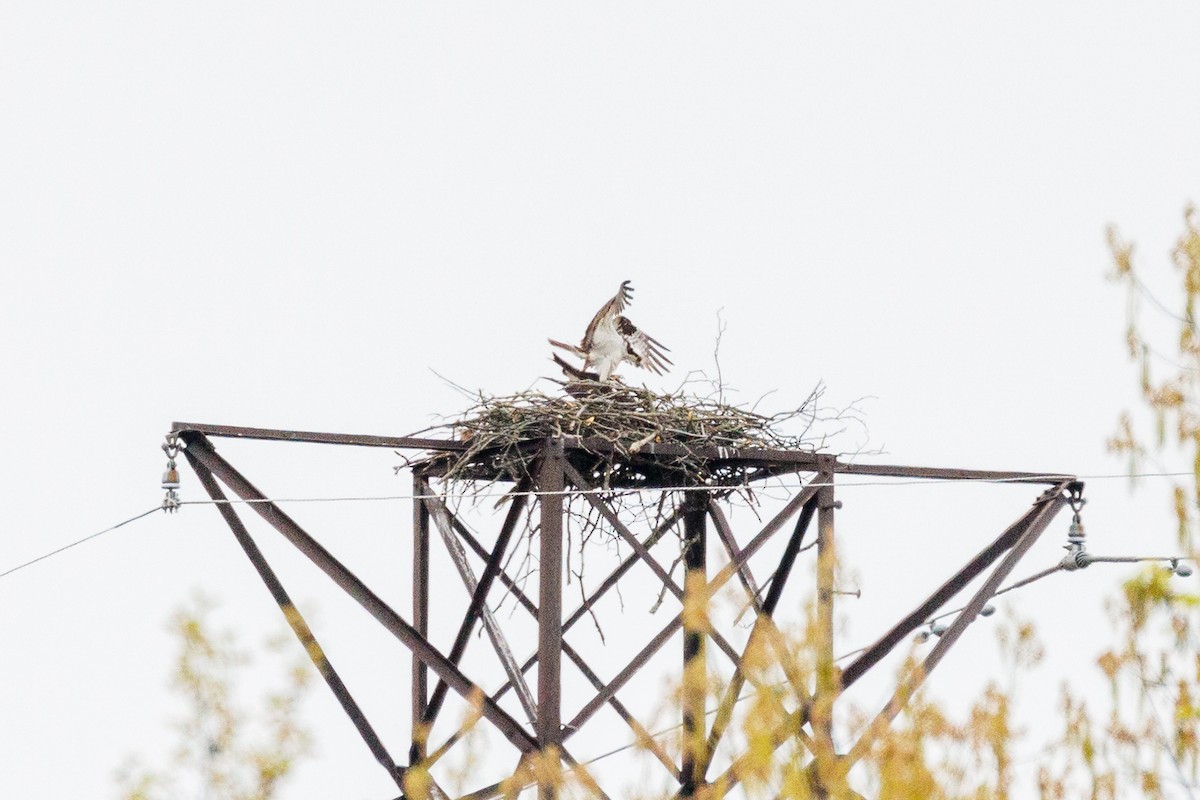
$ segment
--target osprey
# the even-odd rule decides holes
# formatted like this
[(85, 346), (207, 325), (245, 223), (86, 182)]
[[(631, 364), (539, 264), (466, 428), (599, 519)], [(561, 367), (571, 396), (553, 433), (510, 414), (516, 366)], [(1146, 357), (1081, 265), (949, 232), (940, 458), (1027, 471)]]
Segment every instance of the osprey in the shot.
[[(672, 362), (663, 354), (670, 350), (637, 328), (622, 312), (631, 301), (633, 290), (628, 280), (622, 283), (616, 295), (598, 311), (588, 326), (580, 345), (576, 346), (549, 339), (550, 344), (584, 358), (583, 370), (568, 364), (555, 353), (554, 360), (570, 377), (607, 381), (622, 362), (627, 361), (661, 375)], [(594, 368), (595, 372), (588, 372), (589, 367)]]

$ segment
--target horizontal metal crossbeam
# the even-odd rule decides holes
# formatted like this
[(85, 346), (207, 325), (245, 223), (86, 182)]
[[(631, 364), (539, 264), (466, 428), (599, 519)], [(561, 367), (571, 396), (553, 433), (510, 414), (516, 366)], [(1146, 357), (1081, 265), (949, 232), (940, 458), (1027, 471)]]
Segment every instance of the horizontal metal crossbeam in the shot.
[(177, 434), (199, 434), (209, 437), (298, 442), (373, 447), (449, 451), (463, 451), (469, 447), (465, 442), (443, 439), (412, 437), (399, 437), (299, 431), (180, 422), (174, 422), (171, 431)]
[[(719, 462), (757, 462), (766, 465), (791, 465), (803, 471), (829, 470), (835, 473), (871, 476), (935, 480), (992, 481), (1055, 485), (1076, 479), (1072, 475), (1056, 472), (1036, 472), (842, 463), (832, 456), (804, 451), (725, 447), (694, 448), (670, 443), (647, 443), (638, 450), (638, 457), (669, 456), (687, 456)], [(174, 422), (171, 431), (177, 434), (192, 433), (215, 437), (281, 441), (450, 452), (465, 452), (470, 446), (468, 442), (427, 437), (364, 435), (245, 427), (185, 422)], [(627, 453), (609, 440), (597, 437), (562, 436), (561, 442), (564, 449), (628, 457)]]

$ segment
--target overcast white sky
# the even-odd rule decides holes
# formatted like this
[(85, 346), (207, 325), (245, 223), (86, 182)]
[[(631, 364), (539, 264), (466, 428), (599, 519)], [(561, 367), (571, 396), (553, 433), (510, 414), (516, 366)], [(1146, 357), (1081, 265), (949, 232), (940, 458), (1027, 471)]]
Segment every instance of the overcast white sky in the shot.
[[(1103, 450), (1119, 411), (1133, 402), (1134, 371), (1123, 359), (1124, 295), (1105, 280), (1107, 223), (1136, 239), (1150, 283), (1169, 295), (1168, 251), (1200, 184), (1200, 9), (1193, 3), (343, 3), (9, 2), (0, 5), (0, 344), (5, 377), (0, 424), (0, 571), (158, 504), (162, 436), (173, 420), (402, 435), (465, 403), (430, 370), (491, 393), (512, 393), (551, 373), (545, 337), (572, 339), (623, 278), (638, 288), (631, 317), (672, 349), (678, 373), (646, 384), (673, 388), (687, 369), (710, 369), (718, 308), (729, 326), (721, 348), (724, 376), (750, 400), (771, 389), (782, 408), (824, 381), (831, 404), (867, 396), (868, 445), (894, 463), (1114, 474), (1125, 466)], [(224, 618), (252, 639), (277, 625), (278, 613), (211, 508), (192, 507), (173, 517), (156, 516), (0, 580), (0, 797), (107, 797), (113, 771), (130, 752), (159, 753), (172, 711), (165, 684), (173, 649), (164, 627), (168, 614), (197, 587), (222, 600)], [(1010, 489), (847, 488), (840, 535), (864, 594), (842, 631), (845, 646), (858, 646), (1024, 510), (1029, 493)], [(407, 729), (406, 658), (282, 549), (268, 545), (295, 597), (313, 604), (319, 634), (400, 758)], [(1084, 674), (1108, 639), (1101, 603), (1122, 573), (1095, 569), (1029, 590), (1015, 601), (1047, 634), (1050, 660), (1026, 685), (1034, 722), (1066, 677)], [(391, 453), (230, 444), (221, 449), (270, 495), (400, 494)], [(402, 502), (362, 507), (305, 506), (297, 515), (408, 614), (404, 557), (410, 506)], [(384, 799), (396, 793), (321, 686), (306, 709), (319, 749), (284, 797)], [(1087, 524), (1097, 552), (1164, 551), (1172, 542), (1158, 483), (1131, 497), (1125, 480), (1090, 480)], [(931, 681), (954, 697), (987, 680), (988, 628), (973, 630)], [(1061, 517), (1023, 567), (1029, 573), (1058, 559), (1068, 520)], [(203, 493), (186, 469), (184, 497)]]

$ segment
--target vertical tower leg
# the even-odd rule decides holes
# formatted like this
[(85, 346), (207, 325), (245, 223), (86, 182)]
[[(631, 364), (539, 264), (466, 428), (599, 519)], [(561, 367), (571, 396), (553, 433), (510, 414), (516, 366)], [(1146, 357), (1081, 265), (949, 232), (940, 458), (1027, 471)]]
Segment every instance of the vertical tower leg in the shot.
[(706, 750), (705, 707), (707, 677), (705, 651), (705, 622), (707, 611), (706, 530), (707, 497), (702, 491), (689, 491), (684, 498), (684, 562), (686, 569), (683, 622), (683, 664), (682, 709), (683, 741), (681, 771), (681, 797), (692, 797), (704, 779), (702, 772)]
[[(540, 522), (539, 587), (538, 621), (539, 631), (538, 664), (537, 735), (538, 745), (546, 757), (558, 760), (561, 741), (561, 677), (560, 658), (562, 647), (562, 609), (563, 499), (564, 478), (561, 443), (549, 443), (545, 449), (536, 486), (539, 492)], [(539, 786), (540, 800), (553, 800), (557, 793), (557, 786), (544, 784)]]
[[(429, 615), (429, 513), (423, 501), (417, 498), (428, 493), (429, 487), (427, 481), (421, 476), (413, 475), (413, 512), (412, 595), (413, 613), (413, 626), (422, 637), (428, 639)], [(428, 668), (415, 654), (412, 659), (412, 743), (409, 756), (410, 764), (414, 764), (425, 757), (428, 732), (425, 728), (428, 705)]]
[(811, 719), (815, 746), (814, 783), (818, 797), (828, 797), (830, 783), (835, 779), (836, 756), (832, 732), (832, 711), (839, 684), (835, 668), (833, 645), (836, 558), (834, 513), (836, 507), (833, 470), (822, 470), (817, 479), (821, 485), (818, 492), (817, 589), (816, 629), (814, 640), (816, 659), (816, 685)]

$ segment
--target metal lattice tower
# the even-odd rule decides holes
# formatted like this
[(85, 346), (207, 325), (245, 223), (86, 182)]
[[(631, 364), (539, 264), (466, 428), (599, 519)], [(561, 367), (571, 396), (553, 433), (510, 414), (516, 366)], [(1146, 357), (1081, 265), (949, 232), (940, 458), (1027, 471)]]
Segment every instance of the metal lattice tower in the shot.
[[(1062, 507), (1080, 496), (1083, 485), (1071, 475), (848, 464), (830, 455), (784, 450), (685, 449), (677, 445), (650, 444), (636, 454), (638, 489), (682, 494), (676, 509), (648, 531), (635, 532), (607, 493), (590, 484), (580, 464), (597, 453), (616, 455), (610, 442), (566, 437), (531, 442), (536, 466), (527, 477), (512, 481), (503, 523), (490, 543), (473, 534), (432, 488), (440, 461), (434, 457), (413, 467), (412, 605), (408, 619), (390, 606), (310, 534), (258, 490), (214, 448), (211, 439), (224, 437), (386, 448), (444, 454), (466, 450), (465, 443), (450, 440), (287, 431), (176, 423), (171, 432), (185, 444), (185, 456), (312, 660), (374, 756), (403, 792), (405, 771), (454, 746), (455, 736), (432, 749), (427, 738), (451, 691), (476, 705), (483, 721), (510, 743), (518, 758), (547, 753), (585, 774), (572, 753), (572, 740), (605, 706), (614, 710), (678, 785), (677, 797), (691, 797), (702, 786), (719, 782), (729, 789), (739, 781), (734, 765), (714, 775), (714, 754), (728, 732), (733, 706), (747, 679), (744, 667), (750, 644), (737, 649), (720, 629), (693, 627), (682, 609), (625, 664), (598, 664), (580, 654), (563, 636), (637, 564), (645, 564), (682, 607), (697, 586), (709, 595), (736, 578), (756, 615), (751, 637), (779, 635), (774, 617), (798, 556), (816, 519), (816, 592), (815, 679), (806, 687), (795, 686), (802, 699), (772, 737), (777, 747), (797, 739), (815, 756), (853, 762), (865, 755), (873, 740), (872, 727), (843, 754), (834, 754), (831, 708), (837, 698), (977, 577), (992, 570), (915, 670), (879, 713), (879, 722), (890, 722), (902, 710), (904, 701), (952, 647)], [(1042, 486), (1026, 511), (844, 668), (836, 668), (833, 649), (836, 478), (844, 474), (939, 480), (990, 480)], [(410, 744), (405, 764), (390, 753), (332, 665), (225, 494), (222, 484), (298, 549), (412, 653)], [(682, 741), (694, 743), (674, 755), (648, 735), (645, 721), (620, 701), (620, 691), (668, 642), (682, 638), (681, 671), (696, 659), (727, 658), (734, 672), (710, 725), (701, 696), (682, 694)], [(751, 533), (734, 531), (719, 496), (703, 486), (679, 490), (677, 474), (658, 467), (679, 455), (704, 458), (714, 468), (736, 464), (751, 483), (790, 474), (802, 478), (802, 486), (775, 515)], [(569, 613), (564, 613), (564, 497), (574, 493), (632, 552)], [(443, 600), (430, 586), (430, 553), (439, 541), (456, 567), (470, 598), (448, 651), (437, 648), (430, 638), (431, 604)], [(489, 611), (489, 597), (506, 590), (537, 622), (536, 654), (518, 662), (501, 626)], [(534, 597), (505, 568), (506, 553), (536, 519), (539, 566)], [(502, 667), (503, 678), (467, 674), (461, 664), (469, 639), (481, 624)], [(704, 578), (681, 586), (650, 551), (676, 525), (681, 529), (679, 558), (690, 573)], [(767, 581), (756, 580), (750, 559), (774, 539), (787, 539)], [(563, 666), (577, 670), (592, 688), (589, 697), (564, 697)], [(710, 531), (729, 559), (718, 570), (708, 568)], [(529, 722), (523, 723), (498, 702), (508, 692), (515, 694)], [(468, 800), (486, 800), (502, 793), (498, 781), (464, 796)], [(465, 554), (469, 548), (486, 566), (476, 575)], [(605, 797), (603, 780), (587, 775), (593, 793)], [(525, 676), (536, 665), (537, 681), (531, 686)], [(554, 796), (554, 786), (541, 786), (542, 797)]]

